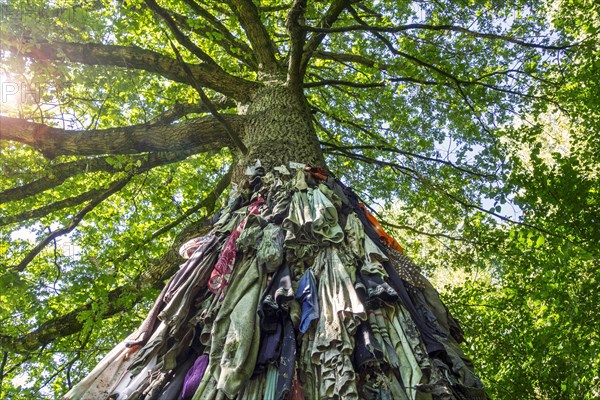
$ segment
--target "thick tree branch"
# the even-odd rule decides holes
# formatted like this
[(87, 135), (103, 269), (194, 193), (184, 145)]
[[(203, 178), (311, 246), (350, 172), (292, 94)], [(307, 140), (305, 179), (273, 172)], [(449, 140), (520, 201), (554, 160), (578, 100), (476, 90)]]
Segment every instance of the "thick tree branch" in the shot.
[(285, 4), (285, 3), (281, 5), (269, 6), (258, 6), (258, 11), (262, 13), (278, 12), (279, 11), (289, 10), (291, 6), (291, 4)]
[(279, 73), (279, 66), (277, 62), (277, 50), (260, 18), (259, 12), (252, 0), (228, 0), (232, 10), (238, 18), (251, 44), (259, 64), (259, 70), (270, 75)]
[(565, 45), (547, 45), (527, 42), (524, 40), (505, 35), (473, 31), (463, 27), (452, 25), (440, 25), (420, 24), (419, 23), (395, 26), (376, 26), (365, 24), (355, 25), (340, 27), (314, 27), (306, 26), (305, 28), (307, 31), (319, 33), (341, 33), (353, 31), (366, 31), (377, 32), (396, 33), (404, 31), (416, 29), (438, 31), (450, 31), (464, 34), (472, 37), (495, 40), (499, 40), (525, 47), (547, 50), (565, 50), (577, 46), (573, 44)]
[[(43, 323), (36, 329), (22, 336), (16, 337), (5, 335), (0, 335), (0, 348), (5, 349), (13, 353), (28, 353), (56, 340), (79, 332), (83, 327), (83, 322), (78, 319), (79, 315), (92, 310), (92, 304), (98, 302), (95, 300), (59, 317), (49, 320)], [(136, 294), (135, 301), (138, 302), (142, 299), (141, 290), (134, 285), (124, 285), (108, 292), (107, 295), (107, 307), (103, 314), (103, 318), (108, 318), (120, 312), (130, 309), (131, 305), (125, 306), (118, 301), (124, 294), (128, 296), (132, 293)]]
[[(201, 219), (186, 226), (176, 237), (173, 244), (162, 257), (150, 265), (146, 271), (134, 282), (116, 288), (108, 292), (106, 310), (101, 317), (105, 319), (130, 309), (132, 305), (118, 300), (124, 295), (130, 296), (134, 292), (136, 303), (142, 299), (142, 293), (149, 288), (161, 289), (164, 285), (164, 280), (176, 271), (181, 261), (178, 251), (180, 246), (188, 240), (201, 234), (205, 234), (209, 229), (203, 224), (209, 220), (206, 216)], [(5, 335), (0, 335), (0, 349), (16, 353), (28, 353), (56, 340), (79, 332), (83, 327), (84, 323), (78, 316), (93, 309), (93, 305), (98, 300), (94, 300), (59, 317), (54, 318), (43, 323), (37, 328), (22, 336), (16, 337)], [(172, 229), (201, 208), (206, 208), (206, 215), (210, 215), (214, 210), (217, 199), (230, 183), (230, 172), (221, 178), (209, 195), (176, 219), (153, 233), (149, 239), (140, 244), (138, 248)], [(117, 258), (116, 262), (123, 262), (128, 259), (135, 250), (135, 248)]]
[(301, 73), (300, 69), (302, 60), (303, 48), (306, 37), (306, 31), (301, 28), (301, 23), (304, 18), (304, 14), (307, 2), (306, 0), (295, 0), (293, 5), (288, 13), (286, 23), (286, 27), (290, 37), (290, 46), (288, 63), (287, 84), (292, 87), (299, 86), (302, 81), (300, 73)]
[(145, 0), (145, 2), (148, 6), (151, 9), (165, 22), (178, 42), (186, 48), (199, 59), (212, 66), (220, 70), (222, 70), (220, 66), (205, 52), (189, 39), (178, 27), (175, 21), (171, 16), (168, 11), (158, 5), (155, 0)]
[(109, 197), (123, 188), (131, 179), (133, 175), (128, 175), (128, 176), (114, 182), (108, 189), (104, 191), (98, 196), (92, 200), (74, 216), (69, 224), (50, 233), (35, 246), (23, 259), (20, 263), (10, 268), (11, 272), (22, 272), (33, 259), (50, 243), (56, 238), (69, 233), (82, 221), (84, 217), (98, 205)]
[(20, 200), (43, 192), (47, 190), (58, 186), (63, 183), (67, 179), (81, 174), (100, 171), (113, 173), (128, 170), (133, 166), (133, 172), (138, 174), (158, 166), (164, 165), (175, 162), (181, 161), (190, 156), (197, 153), (196, 149), (190, 149), (186, 151), (176, 152), (161, 152), (145, 154), (133, 157), (132, 156), (131, 163), (121, 166), (117, 166), (113, 163), (108, 162), (107, 157), (98, 157), (74, 161), (52, 166), (48, 174), (41, 178), (20, 186), (8, 189), (0, 193), (0, 204), (12, 201)]
[[(78, 195), (54, 202), (35, 209), (24, 211), (18, 214), (4, 216), (0, 218), (0, 227), (3, 226), (27, 220), (42, 217), (59, 210), (81, 204), (98, 196), (105, 190), (101, 188), (94, 188)], [(166, 153), (150, 158), (147, 156), (139, 156), (135, 158), (142, 164), (138, 167), (134, 163), (117, 168), (107, 162), (106, 158), (97, 159), (100, 161), (93, 164), (97, 168), (91, 167), (97, 171), (101, 169), (107, 171), (115, 172), (127, 170), (130, 173), (135, 175), (149, 170), (157, 166), (182, 160), (195, 153), (191, 151), (176, 153)], [(46, 188), (53, 187), (58, 185), (57, 180), (65, 181), (69, 176), (90, 171), (83, 169), (76, 171), (72, 169), (77, 163), (80, 168), (92, 164), (81, 163), (79, 161), (63, 165), (55, 171), (59, 173), (57, 178), (41, 179), (31, 183), (34, 185), (25, 185), (24, 195), (21, 191), (22, 187), (12, 188), (4, 192), (0, 193), (0, 201), (6, 192), (14, 193), (18, 197), (27, 197), (31, 195), (31, 189), (35, 189), (40, 194), (42, 188)]]
[[(80, 131), (65, 130), (27, 121), (20, 119), (0, 116), (0, 140), (12, 140), (32, 146), (47, 157), (52, 158), (61, 155), (133, 154), (146, 152), (175, 151), (184, 151), (194, 147), (200, 152), (220, 149), (230, 144), (227, 133), (221, 123), (211, 116), (185, 121), (172, 125), (136, 125), (98, 130)], [(244, 120), (243, 116), (226, 114), (222, 116), (235, 130), (239, 130)]]
[(219, 113), (215, 105), (211, 101), (204, 91), (200, 83), (196, 81), (189, 67), (184, 62), (177, 48), (169, 39), (170, 44), (178, 60), (184, 69), (188, 74), (192, 82), (192, 85), (199, 95), (202, 102), (216, 120), (222, 125), (231, 141), (243, 154), (247, 154), (247, 148), (240, 138), (236, 130), (232, 126), (227, 119)]
[(0, 217), (0, 227), (19, 222), (31, 219), (44, 217), (49, 214), (60, 210), (66, 208), (81, 204), (98, 196), (104, 191), (100, 188), (94, 188), (78, 195), (48, 204), (38, 208), (24, 211), (18, 214), (9, 215)]
[(355, 63), (364, 65), (370, 68), (377, 68), (383, 71), (389, 69), (389, 65), (384, 63), (380, 63), (376, 61), (360, 55), (344, 53), (337, 53), (325, 51), (320, 51), (314, 52), (314, 57), (319, 59), (330, 60), (336, 61), (342, 63)]
[[(315, 32), (307, 42), (304, 47), (302, 59), (300, 67), (300, 76), (303, 77), (313, 54), (317, 49), (327, 34), (324, 32)], [(334, 0), (319, 22), (318, 25), (323, 28), (330, 28), (339, 17), (346, 7), (350, 4), (350, 0)]]
[[(100, 65), (113, 66), (136, 69), (158, 74), (174, 81), (190, 84), (190, 79), (176, 59), (162, 54), (135, 46), (121, 46), (86, 43), (42, 43), (4, 35), (0, 40), (0, 47), (20, 55), (40, 60), (68, 61), (90, 65)], [(232, 98), (243, 102), (249, 100), (252, 94), (260, 85), (231, 75), (213, 66), (204, 63), (202, 64), (188, 64), (195, 79), (211, 89)]]

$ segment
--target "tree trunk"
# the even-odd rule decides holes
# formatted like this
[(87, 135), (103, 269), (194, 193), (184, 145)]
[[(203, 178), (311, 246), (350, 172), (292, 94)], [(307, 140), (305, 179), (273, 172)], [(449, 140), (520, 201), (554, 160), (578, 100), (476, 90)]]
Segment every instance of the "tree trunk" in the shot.
[[(403, 254), (399, 245), (359, 203), (356, 194), (338, 182), (315, 183), (316, 174), (282, 174), (275, 180), (265, 179), (252, 186), (249, 197), (242, 195), (227, 205), (210, 233), (198, 240), (192, 256), (176, 272), (139, 329), (111, 351), (88, 376), (68, 391), (63, 400), (107, 398), (138, 393), (148, 400), (174, 388), (192, 400), (224, 398), (284, 398), (294, 387), (307, 399), (337, 398), (354, 399), (369, 397), (402, 399), (429, 398), (434, 392), (451, 399), (487, 400), (483, 385), (458, 347), (463, 335), (431, 285), (426, 284), (417, 266)], [(308, 105), (300, 90), (281, 84), (270, 84), (252, 94), (250, 103), (238, 106), (245, 117), (237, 133), (248, 150), (245, 155), (235, 151), (236, 164), (233, 179), (241, 184), (246, 178), (245, 167), (259, 160), (266, 171), (291, 161), (325, 167)], [(114, 374), (114, 368), (139, 371), (134, 378)], [(198, 349), (190, 348), (192, 336), (198, 338)], [(171, 371), (186, 372), (177, 382)], [(192, 372), (191, 360), (199, 372)], [(192, 383), (191, 375), (200, 377)]]
[(325, 163), (313, 125), (311, 112), (302, 93), (279, 83), (266, 86), (255, 93), (250, 103), (240, 106), (240, 110), (247, 115), (247, 119), (242, 129), (241, 137), (248, 150), (246, 155), (238, 154), (238, 167), (233, 180), (238, 182), (243, 176), (243, 171), (246, 166), (253, 164), (259, 159), (266, 170), (276, 166), (287, 164), (291, 161), (324, 167)]

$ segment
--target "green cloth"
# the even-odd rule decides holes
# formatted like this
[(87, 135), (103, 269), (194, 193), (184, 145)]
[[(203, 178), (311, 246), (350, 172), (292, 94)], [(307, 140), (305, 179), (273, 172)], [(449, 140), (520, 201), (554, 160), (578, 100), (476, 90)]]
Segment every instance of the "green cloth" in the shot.
[(352, 282), (335, 248), (326, 247), (319, 252), (312, 267), (319, 282), (319, 303), (321, 314), (316, 326), (315, 338), (312, 344), (311, 362), (314, 366), (314, 374), (319, 380), (317, 398), (330, 398), (337, 397), (345, 399), (357, 399), (356, 375), (350, 358), (354, 347), (354, 334), (359, 324), (366, 319), (366, 313), (363, 305), (358, 298)]
[(208, 369), (193, 400), (204, 399), (203, 386), (205, 380), (214, 379), (218, 390), (223, 392), (228, 398), (234, 398), (252, 374), (258, 353), (260, 338), (259, 322), (256, 311), (261, 292), (265, 285), (265, 277), (254, 256), (247, 257), (241, 260), (234, 270), (231, 281), (212, 327)]

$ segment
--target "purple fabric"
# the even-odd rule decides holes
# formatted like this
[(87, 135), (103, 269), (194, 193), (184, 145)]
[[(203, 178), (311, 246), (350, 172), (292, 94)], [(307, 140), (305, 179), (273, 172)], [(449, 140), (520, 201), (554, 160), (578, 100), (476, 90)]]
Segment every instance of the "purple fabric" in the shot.
[(208, 355), (203, 354), (197, 358), (194, 364), (191, 368), (187, 373), (184, 380), (182, 392), (182, 399), (191, 399), (199, 386), (208, 364)]

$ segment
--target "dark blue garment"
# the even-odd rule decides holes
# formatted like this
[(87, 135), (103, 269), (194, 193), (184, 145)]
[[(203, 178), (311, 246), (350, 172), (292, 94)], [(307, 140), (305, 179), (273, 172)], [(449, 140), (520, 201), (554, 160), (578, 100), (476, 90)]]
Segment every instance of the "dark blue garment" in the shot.
[(366, 366), (371, 366), (378, 363), (384, 359), (381, 346), (372, 334), (370, 326), (367, 322), (362, 322), (358, 328), (355, 337), (355, 346), (352, 359), (355, 369), (359, 371)]
[(314, 276), (311, 270), (309, 269), (304, 273), (299, 282), (296, 294), (296, 298), (302, 306), (302, 312), (299, 330), (302, 334), (306, 332), (312, 320), (319, 318), (318, 294), (318, 290)]
[(380, 276), (372, 274), (367, 274), (360, 272), (357, 275), (357, 280), (355, 284), (355, 288), (361, 302), (365, 305), (368, 310), (372, 310), (382, 307), (386, 303), (393, 303), (399, 300), (397, 292), (386, 282)]
[(291, 319), (287, 316), (284, 321), (283, 330), (283, 336), (281, 354), (279, 362), (277, 386), (275, 400), (285, 400), (290, 392), (295, 371), (296, 341), (296, 337)]
[(294, 294), (291, 283), (291, 272), (289, 266), (284, 263), (280, 267), (273, 275), (269, 284), (262, 296), (258, 308), (257, 312), (260, 318), (261, 338), (260, 348), (253, 376), (257, 376), (267, 371), (269, 365), (276, 364), (282, 354), (282, 346), (285, 346), (284, 327), (284, 321), (289, 320), (289, 302), (294, 298)]
[[(407, 291), (405, 283), (395, 270), (389, 261), (383, 261), (383, 267), (388, 275), (391, 287), (395, 290), (399, 297), (402, 304), (406, 307), (419, 330), (421, 337), (430, 356), (436, 356), (443, 360), (448, 360), (447, 354), (442, 344), (434, 337), (434, 333), (424, 320), (417, 310)], [(357, 194), (338, 180), (337, 183), (345, 194), (350, 206), (356, 214), (362, 223), (366, 235), (387, 255), (387, 247), (381, 242), (377, 233), (368, 220), (364, 212), (359, 205), (360, 200)]]
[(255, 377), (267, 371), (269, 365), (274, 364), (280, 357), (282, 349), (283, 325), (281, 318), (278, 317), (271, 325), (274, 326), (274, 330), (269, 332), (261, 330), (261, 341), (258, 355), (253, 374)]
[(294, 294), (291, 283), (291, 272), (289, 266), (284, 263), (280, 267), (274, 274), (268, 286), (262, 296), (259, 304), (257, 312), (260, 318), (261, 331), (266, 332), (274, 332), (278, 324), (281, 324), (281, 318), (289, 313), (289, 302), (294, 298)]

